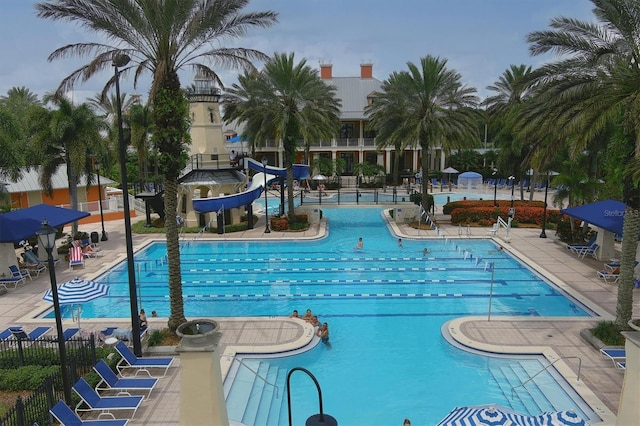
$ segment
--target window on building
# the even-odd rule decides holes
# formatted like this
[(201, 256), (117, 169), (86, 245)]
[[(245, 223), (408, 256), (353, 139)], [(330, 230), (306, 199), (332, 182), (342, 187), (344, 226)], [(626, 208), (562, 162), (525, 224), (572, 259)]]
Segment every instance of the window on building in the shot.
[(346, 122), (348, 123), (343, 123), (341, 129), (340, 134), (340, 138), (343, 139), (353, 138), (354, 136), (354, 123), (350, 122)]

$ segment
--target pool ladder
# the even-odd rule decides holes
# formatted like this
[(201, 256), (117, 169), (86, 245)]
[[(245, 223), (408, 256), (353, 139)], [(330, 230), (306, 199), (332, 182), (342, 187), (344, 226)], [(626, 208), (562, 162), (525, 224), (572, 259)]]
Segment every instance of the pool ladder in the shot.
[(515, 395), (515, 389), (520, 388), (518, 387), (523, 387), (529, 382), (552, 366), (557, 362), (561, 360), (570, 359), (578, 359), (578, 366), (577, 381), (580, 381), (581, 369), (581, 364), (582, 362), (580, 357), (576, 356), (568, 356), (566, 357), (561, 357), (555, 360), (546, 366), (528, 379), (524, 382), (516, 386), (511, 386), (511, 399), (513, 399)]

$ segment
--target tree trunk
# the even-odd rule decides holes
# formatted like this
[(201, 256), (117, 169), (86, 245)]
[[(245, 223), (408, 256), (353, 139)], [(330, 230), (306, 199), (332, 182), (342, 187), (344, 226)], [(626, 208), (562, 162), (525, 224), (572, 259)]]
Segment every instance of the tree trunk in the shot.
[(170, 316), (168, 322), (169, 329), (174, 331), (178, 326), (186, 321), (184, 313), (183, 296), (181, 278), (181, 267), (178, 228), (176, 218), (178, 184), (176, 180), (165, 180), (164, 185), (164, 196), (165, 218), (167, 253), (169, 280), (170, 312)]
[(394, 186), (397, 186), (399, 182), (399, 162), (398, 147), (396, 147), (393, 164), (393, 182)]
[[(65, 156), (67, 168), (67, 175), (69, 191), (70, 208), (74, 210), (78, 210), (78, 199), (77, 180), (77, 176), (74, 168), (71, 162), (70, 156), (66, 152)], [(75, 236), (78, 232), (78, 221), (74, 221), (72, 224), (71, 234), (73, 239)]]
[(420, 145), (422, 149), (421, 161), (422, 179), (422, 204), (424, 209), (428, 211), (431, 206), (426, 204), (428, 197), (428, 181), (429, 183), (428, 174), (428, 166), (429, 168), (428, 159), (428, 154), (429, 146), (428, 141), (424, 140), (420, 140)]

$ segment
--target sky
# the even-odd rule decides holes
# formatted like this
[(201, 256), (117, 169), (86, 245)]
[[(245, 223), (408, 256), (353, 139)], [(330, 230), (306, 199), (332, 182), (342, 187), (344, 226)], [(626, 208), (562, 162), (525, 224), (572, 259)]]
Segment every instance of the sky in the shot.
[[(446, 66), (459, 72), (465, 85), (476, 88), (478, 96), (483, 99), (492, 93), (485, 88), (495, 82), (510, 65), (526, 64), (535, 67), (554, 58), (550, 55), (530, 57), (526, 40), (528, 32), (547, 29), (551, 18), (562, 16), (593, 21), (592, 4), (589, 0), (264, 0), (252, 0), (246, 10), (271, 10), (278, 13), (278, 23), (269, 28), (252, 29), (244, 38), (228, 42), (228, 46), (257, 49), (267, 54), (294, 52), (297, 60), (306, 59), (307, 64), (319, 70), (319, 63), (332, 63), (334, 77), (359, 76), (361, 63), (372, 63), (374, 77), (383, 81), (394, 71), (407, 70), (407, 62), (417, 63), (426, 55), (437, 56), (448, 61)], [(46, 59), (54, 50), (67, 44), (104, 40), (99, 36), (89, 32), (73, 23), (49, 21), (36, 17), (33, 0), (0, 0), (0, 85), (0, 95), (5, 95), (10, 88), (24, 86), (40, 96), (57, 88), (62, 79), (89, 60), (72, 58), (50, 62)], [(80, 102), (100, 92), (111, 73), (104, 73), (76, 86), (70, 98)], [(132, 80), (122, 77), (121, 91), (146, 97), (150, 79), (146, 78), (134, 89)], [(216, 69), (226, 87), (236, 82), (238, 70)], [(193, 81), (193, 72), (187, 69), (180, 73), (181, 84), (188, 87)]]

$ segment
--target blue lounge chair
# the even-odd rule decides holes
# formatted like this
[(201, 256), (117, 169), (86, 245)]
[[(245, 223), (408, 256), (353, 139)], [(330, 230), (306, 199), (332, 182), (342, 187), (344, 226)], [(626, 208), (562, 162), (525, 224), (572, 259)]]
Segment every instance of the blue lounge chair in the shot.
[(128, 419), (102, 420), (87, 420), (83, 421), (73, 410), (62, 401), (60, 401), (49, 411), (61, 425), (66, 426), (124, 426), (128, 423)]
[(624, 361), (620, 362), (617, 362), (615, 363), (616, 367), (617, 368), (621, 370), (626, 370), (626, 362)]
[(583, 248), (578, 254), (578, 256), (583, 260), (585, 256), (589, 255), (593, 257), (594, 259), (598, 260), (597, 254), (598, 256), (597, 250), (599, 249), (599, 245), (595, 243), (591, 245), (591, 246)]
[[(46, 265), (38, 260), (35, 256), (31, 257), (26, 254), (29, 253), (33, 255), (32, 252), (28, 251), (21, 254), (24, 262), (27, 267), (25, 269), (29, 274), (31, 279), (35, 273), (37, 279), (40, 273), (46, 270)], [(33, 257), (35, 257), (35, 262), (33, 258)]]
[(149, 398), (152, 390), (158, 382), (158, 378), (119, 378), (104, 360), (100, 360), (93, 368), (102, 380), (96, 385), (95, 389), (97, 392), (101, 390), (109, 390), (118, 391), (118, 395), (123, 394), (130, 395), (130, 391), (142, 391), (146, 392), (146, 398)]
[(567, 244), (566, 248), (577, 253), (575, 254), (578, 254), (585, 248), (591, 247), (596, 242), (597, 234), (593, 234), (589, 241), (585, 244)]
[(0, 333), (0, 342), (5, 342), (3, 341), (7, 340), (13, 336), (12, 330), (16, 329), (20, 329), (21, 327), (16, 326), (14, 327), (8, 327), (1, 332)]
[[(71, 327), (64, 330), (63, 331), (63, 341), (67, 341), (72, 338), (77, 334), (80, 332), (80, 328), (75, 327)], [(57, 337), (53, 340), (57, 341)]]
[(158, 377), (164, 377), (174, 360), (172, 357), (163, 358), (159, 357), (139, 358), (130, 350), (124, 342), (121, 341), (116, 344), (115, 348), (118, 351), (122, 358), (116, 366), (119, 373), (128, 368), (135, 369), (136, 371), (135, 376), (140, 372), (146, 372), (150, 377), (154, 377), (149, 370), (151, 368), (164, 369), (163, 375)]
[(10, 278), (4, 278), (0, 279), (0, 286), (4, 288), (8, 291), (9, 289), (8, 285), (12, 285), (12, 289), (16, 289), (18, 284), (24, 282), (24, 278), (23, 277), (17, 278), (12, 278), (14, 277)]
[(25, 278), (29, 278), (32, 279), (28, 270), (24, 269), (19, 269), (18, 266), (14, 265), (10, 265), (9, 268), (11, 272), (11, 277), (14, 278), (22, 278), (24, 282)]
[(82, 400), (76, 406), (75, 411), (78, 415), (82, 412), (99, 412), (98, 418), (104, 415), (110, 416), (114, 419), (116, 418), (113, 412), (119, 413), (123, 411), (133, 411), (132, 417), (134, 416), (144, 397), (140, 396), (101, 396), (81, 377), (73, 386), (74, 390)]
[(39, 339), (43, 337), (47, 333), (52, 329), (48, 326), (40, 326), (35, 328), (30, 332), (26, 332), (23, 327), (10, 327), (11, 334), (15, 337), (22, 340), (34, 341)]
[(604, 348), (600, 350), (602, 355), (609, 359), (613, 362), (614, 366), (619, 362), (625, 361), (626, 357), (626, 352), (624, 348)]

